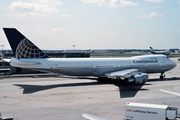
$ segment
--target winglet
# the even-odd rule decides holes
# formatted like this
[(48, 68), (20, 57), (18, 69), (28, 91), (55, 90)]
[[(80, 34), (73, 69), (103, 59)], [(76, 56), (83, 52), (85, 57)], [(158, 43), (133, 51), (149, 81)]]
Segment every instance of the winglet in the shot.
[(49, 58), (49, 56), (41, 50), (34, 44), (29, 40), (22, 34), (19, 31), (14, 28), (3, 28), (3, 29), (8, 40), (13, 52), (14, 56), (19, 59), (20, 58), (32, 58), (30, 59), (37, 58)]

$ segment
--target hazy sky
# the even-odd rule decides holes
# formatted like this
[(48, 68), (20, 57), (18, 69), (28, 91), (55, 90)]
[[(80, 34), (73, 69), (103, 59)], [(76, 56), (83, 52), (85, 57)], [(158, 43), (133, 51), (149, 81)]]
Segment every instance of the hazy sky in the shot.
[[(170, 48), (180, 48), (180, 0), (1, 0), (0, 9), (0, 28), (7, 27), (16, 28), (41, 49), (73, 49), (73, 45), (76, 45), (76, 49), (126, 49), (133, 48), (148, 49), (150, 45), (156, 49), (161, 48), (169, 49)], [(9, 45), (2, 29), (0, 31), (0, 45), (4, 45), (4, 49), (10, 49)]]

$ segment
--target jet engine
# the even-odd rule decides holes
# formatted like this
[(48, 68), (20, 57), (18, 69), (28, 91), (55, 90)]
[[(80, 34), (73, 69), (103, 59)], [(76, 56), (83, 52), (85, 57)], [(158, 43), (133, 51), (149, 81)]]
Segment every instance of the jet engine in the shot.
[(146, 82), (148, 79), (148, 74), (146, 73), (140, 73), (142, 74), (138, 74), (129, 78), (127, 78), (127, 82), (133, 82), (137, 84), (141, 84)]

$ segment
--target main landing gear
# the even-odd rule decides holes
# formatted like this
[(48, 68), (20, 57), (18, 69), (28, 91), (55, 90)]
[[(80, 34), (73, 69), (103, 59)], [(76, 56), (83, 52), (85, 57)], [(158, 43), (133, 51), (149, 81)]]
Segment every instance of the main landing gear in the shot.
[(161, 73), (160, 78), (162, 81), (165, 77), (165, 74), (163, 73)]

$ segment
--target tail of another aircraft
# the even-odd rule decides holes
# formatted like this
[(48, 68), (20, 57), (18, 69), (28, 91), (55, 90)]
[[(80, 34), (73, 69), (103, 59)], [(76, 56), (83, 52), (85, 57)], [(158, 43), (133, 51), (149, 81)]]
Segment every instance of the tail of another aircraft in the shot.
[(154, 50), (150, 45), (151, 52), (154, 52)]
[(37, 58), (49, 58), (49, 56), (41, 50), (34, 44), (29, 40), (22, 34), (17, 30), (14, 28), (3, 28), (4, 31), (11, 47), (14, 55), (16, 59), (17, 57), (18, 59), (23, 58), (28, 58), (32, 59)]

